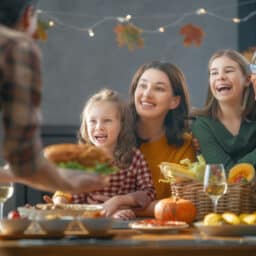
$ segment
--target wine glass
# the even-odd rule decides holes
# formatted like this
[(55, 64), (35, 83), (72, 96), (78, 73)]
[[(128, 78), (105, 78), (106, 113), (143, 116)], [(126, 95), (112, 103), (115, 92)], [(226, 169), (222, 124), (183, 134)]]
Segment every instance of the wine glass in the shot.
[(208, 195), (211, 199), (213, 203), (213, 209), (215, 213), (217, 212), (217, 208), (218, 202), (221, 196), (225, 194), (227, 190), (227, 183), (225, 171), (223, 164), (207, 164), (206, 166), (204, 178), (204, 192), (208, 194)]
[(3, 219), (3, 215), (4, 203), (12, 196), (14, 191), (14, 187), (13, 183), (4, 183), (0, 182), (0, 219)]

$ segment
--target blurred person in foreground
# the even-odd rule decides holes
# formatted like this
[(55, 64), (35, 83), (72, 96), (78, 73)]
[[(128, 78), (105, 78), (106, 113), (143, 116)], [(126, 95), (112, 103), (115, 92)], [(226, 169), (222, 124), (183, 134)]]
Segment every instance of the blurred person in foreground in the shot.
[(0, 168), (0, 181), (11, 181), (28, 185), (38, 189), (53, 191), (59, 189), (63, 191), (78, 192), (90, 191), (101, 188), (108, 182), (99, 175), (84, 173), (78, 171), (59, 169), (54, 165), (45, 159), (42, 152), (42, 145), (40, 137), (40, 128), (41, 120), (40, 116), (41, 90), (41, 67), (40, 50), (32, 39), (35, 35), (37, 27), (37, 21), (36, 0), (0, 0), (0, 106), (3, 116), (4, 137), (3, 140), (3, 158), (8, 163), (6, 167)]

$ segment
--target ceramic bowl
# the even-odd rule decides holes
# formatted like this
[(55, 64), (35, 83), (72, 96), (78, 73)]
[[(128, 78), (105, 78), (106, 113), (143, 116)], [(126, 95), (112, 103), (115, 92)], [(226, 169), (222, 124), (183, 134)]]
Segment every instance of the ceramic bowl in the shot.
[(64, 234), (69, 224), (72, 220), (73, 219), (67, 218), (57, 218), (55, 219), (43, 219), (37, 220), (37, 222), (43, 230), (44, 231), (48, 234), (52, 235), (53, 234), (59, 235)]
[(113, 223), (113, 219), (111, 218), (103, 217), (99, 217), (97, 218), (79, 218), (80, 223), (82, 223), (82, 224), (89, 233), (89, 234), (94, 235), (103, 235), (107, 233), (112, 227)]
[(28, 227), (30, 225), (31, 221), (27, 219), (2, 219), (4, 220), (0, 220), (0, 230), (2, 234), (7, 235), (12, 235), (23, 234)]

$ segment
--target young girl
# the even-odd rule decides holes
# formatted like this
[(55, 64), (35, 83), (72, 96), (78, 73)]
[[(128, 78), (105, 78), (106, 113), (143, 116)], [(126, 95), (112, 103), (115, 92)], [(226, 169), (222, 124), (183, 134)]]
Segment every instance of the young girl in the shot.
[[(103, 189), (92, 193), (72, 194), (71, 203), (87, 203), (94, 204), (103, 203), (104, 210), (106, 216), (112, 216), (125, 219), (135, 217), (131, 210), (123, 210), (121, 209), (141, 208), (145, 208), (151, 201), (155, 199), (155, 193), (150, 172), (142, 154), (138, 149), (135, 149), (135, 139), (132, 115), (127, 106), (119, 97), (118, 93), (112, 90), (104, 89), (91, 97), (86, 104), (82, 113), (82, 120), (80, 130), (80, 143), (90, 143), (104, 150), (107, 155), (113, 160), (113, 164), (119, 168), (118, 172), (110, 175), (110, 185)], [(53, 198), (57, 196), (57, 192)]]
[[(132, 80), (130, 88), (130, 97), (131, 107), (134, 113), (136, 120), (136, 127), (137, 143), (145, 157), (149, 165), (152, 175), (157, 194), (157, 199), (171, 196), (170, 184), (160, 183), (159, 179), (163, 178), (160, 171), (159, 164), (164, 161), (177, 163), (184, 158), (188, 158), (193, 161), (195, 160), (195, 154), (190, 134), (186, 132), (188, 127), (189, 100), (189, 96), (187, 87), (183, 73), (173, 64), (155, 61), (150, 63), (142, 65), (135, 74)], [(143, 215), (152, 215), (154, 203), (153, 203)]]
[(194, 115), (197, 116), (192, 126), (193, 135), (198, 139), (200, 146), (200, 150), (208, 163), (223, 163), (227, 171), (235, 164), (241, 162), (247, 162), (253, 164), (256, 168), (256, 134), (255, 95), (252, 87), (250, 83), (250, 72), (248, 68), (248, 64), (244, 57), (236, 51), (232, 50), (220, 50), (213, 55), (209, 62), (209, 82), (208, 97), (204, 108), (194, 112)]

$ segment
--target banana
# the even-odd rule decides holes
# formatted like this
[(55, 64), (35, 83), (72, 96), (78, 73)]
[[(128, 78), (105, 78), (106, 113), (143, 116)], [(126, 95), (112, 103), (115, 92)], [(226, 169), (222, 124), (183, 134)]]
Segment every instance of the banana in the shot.
[(195, 180), (196, 178), (195, 174), (192, 172), (186, 167), (180, 164), (166, 162), (162, 162), (159, 166), (164, 177), (168, 179), (171, 178), (178, 176), (178, 177), (182, 177)]
[(191, 160), (187, 158), (180, 161), (180, 164), (175, 163), (163, 162), (159, 165), (160, 169), (166, 180), (160, 180), (166, 182), (172, 181), (176, 177), (180, 177), (195, 180), (201, 181), (203, 180), (206, 163), (202, 155), (198, 155), (197, 157), (198, 161), (194, 162), (191, 162)]

